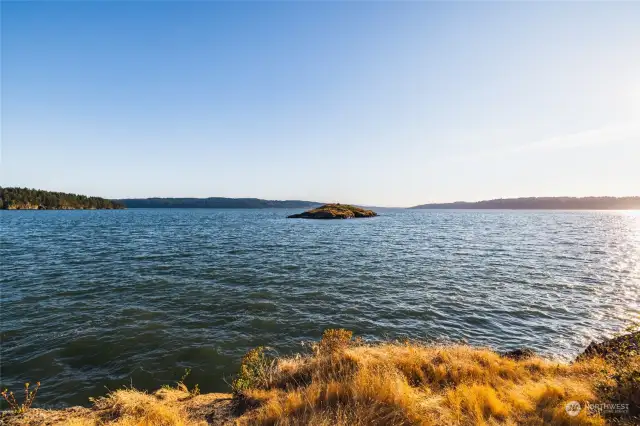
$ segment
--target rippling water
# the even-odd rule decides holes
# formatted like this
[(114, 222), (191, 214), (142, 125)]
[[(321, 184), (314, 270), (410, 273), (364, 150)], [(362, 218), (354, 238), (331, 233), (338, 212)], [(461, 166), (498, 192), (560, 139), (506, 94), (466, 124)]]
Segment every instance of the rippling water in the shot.
[(568, 357), (577, 354), (591, 339), (606, 336), (623, 328), (640, 310), (640, 212), (538, 212), (381, 210), (381, 216), (371, 219), (339, 221), (286, 220), (290, 210), (172, 210), (78, 211), (0, 211), (0, 249), (2, 386), (15, 387), (28, 380), (43, 382), (38, 402), (46, 405), (79, 404), (126, 383), (147, 390), (178, 380), (186, 366), (192, 368), (191, 383), (199, 383), (203, 391), (228, 390), (225, 380), (236, 370), (242, 354), (250, 347), (266, 344), (282, 354), (298, 351), (302, 341), (318, 338), (324, 328), (342, 326), (370, 338), (411, 336), (430, 340), (444, 338), (504, 349), (527, 346), (551, 356)]

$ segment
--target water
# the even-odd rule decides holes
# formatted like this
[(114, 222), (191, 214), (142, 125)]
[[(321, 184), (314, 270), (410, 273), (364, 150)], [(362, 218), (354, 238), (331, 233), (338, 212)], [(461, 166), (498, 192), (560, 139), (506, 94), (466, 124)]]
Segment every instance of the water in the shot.
[(39, 406), (87, 404), (87, 399), (127, 383), (146, 390), (178, 380), (187, 366), (193, 369), (188, 384), (198, 383), (203, 391), (223, 391), (246, 349), (266, 344), (282, 355), (302, 350), (301, 341), (319, 338), (324, 328), (341, 326), (368, 338), (409, 338), (462, 340), (503, 350), (526, 345), (546, 355), (568, 359), (582, 350), (590, 341), (619, 331), (640, 312), (640, 212), (545, 212), (381, 210), (380, 218), (340, 221), (286, 220), (292, 210), (157, 210), (111, 211), (0, 211), (0, 249), (2, 386), (17, 388), (25, 381), (42, 381)]

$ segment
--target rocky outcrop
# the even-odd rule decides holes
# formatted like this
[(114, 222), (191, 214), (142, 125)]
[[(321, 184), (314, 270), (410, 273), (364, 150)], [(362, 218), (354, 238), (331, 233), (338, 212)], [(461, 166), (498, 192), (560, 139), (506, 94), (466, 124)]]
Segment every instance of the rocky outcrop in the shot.
[(500, 354), (502, 357), (512, 359), (517, 361), (524, 360), (531, 358), (537, 355), (535, 353), (532, 349), (526, 348), (521, 348), (505, 352)]
[(584, 351), (584, 352), (577, 357), (577, 360), (581, 360), (593, 357), (614, 358), (618, 358), (627, 356), (631, 354), (635, 354), (640, 353), (640, 331), (630, 333), (597, 343), (592, 341)]
[(15, 203), (7, 205), (6, 209), (9, 210), (40, 210), (44, 209), (44, 207), (38, 204), (24, 203)]
[(319, 219), (341, 219), (360, 218), (373, 217), (378, 215), (373, 211), (349, 205), (337, 204), (327, 204), (320, 207), (298, 214), (288, 216), (288, 218)]

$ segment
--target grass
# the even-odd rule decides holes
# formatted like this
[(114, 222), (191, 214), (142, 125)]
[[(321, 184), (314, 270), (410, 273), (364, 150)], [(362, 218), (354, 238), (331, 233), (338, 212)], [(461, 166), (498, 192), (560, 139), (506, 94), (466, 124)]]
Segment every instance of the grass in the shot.
[[(285, 358), (269, 358), (263, 348), (252, 349), (243, 359), (240, 370), (232, 384), (233, 394), (195, 395), (184, 385), (184, 377), (175, 388), (167, 388), (151, 394), (132, 389), (120, 389), (96, 400), (92, 408), (83, 409), (56, 424), (85, 425), (188, 425), (211, 424), (266, 425), (491, 425), (602, 425), (614, 422), (618, 424), (637, 424), (637, 419), (623, 418), (613, 419), (595, 411), (583, 409), (575, 416), (570, 416), (565, 408), (569, 402), (576, 401), (581, 407), (606, 402), (634, 403), (639, 397), (640, 356), (632, 350), (615, 359), (598, 356), (584, 357), (570, 364), (556, 362), (538, 357), (517, 360), (501, 356), (492, 350), (461, 345), (430, 345), (417, 342), (391, 342), (372, 344), (353, 338), (350, 331), (339, 329), (325, 331), (323, 337), (308, 354)], [(42, 424), (27, 419), (40, 419), (44, 410), (32, 410), (14, 418), (14, 424)]]
[(151, 394), (134, 388), (125, 388), (116, 390), (103, 397), (94, 399), (92, 408), (75, 407), (67, 410), (43, 410), (34, 408), (19, 415), (8, 416), (0, 420), (0, 424), (27, 426), (53, 425), (60, 426), (184, 426), (207, 425), (211, 419), (214, 424), (227, 424), (232, 417), (231, 410), (231, 398), (225, 394), (194, 395), (177, 388), (163, 388)]
[(605, 424), (603, 418), (583, 411), (573, 418), (565, 412), (565, 404), (574, 400), (583, 404), (598, 401), (593, 380), (606, 366), (602, 359), (592, 359), (570, 365), (556, 363), (538, 358), (517, 361), (501, 357), (493, 351), (465, 346), (432, 346), (415, 343), (408, 344), (388, 343), (372, 345), (350, 343), (342, 348), (297, 359), (283, 359), (274, 365), (270, 383), (244, 391), (244, 397), (254, 401), (255, 407), (238, 420), (246, 424), (275, 425), (309, 424), (314, 425), (435, 425), (458, 424), (464, 425), (517, 424), (597, 425)]
[(84, 424), (98, 424), (102, 422), (122, 426), (146, 425), (171, 426), (179, 426), (186, 425), (185, 414), (180, 408), (166, 403), (166, 396), (173, 393), (169, 390), (165, 390), (153, 395), (133, 389), (121, 389), (95, 401), (95, 407), (99, 413), (94, 419), (90, 419)]

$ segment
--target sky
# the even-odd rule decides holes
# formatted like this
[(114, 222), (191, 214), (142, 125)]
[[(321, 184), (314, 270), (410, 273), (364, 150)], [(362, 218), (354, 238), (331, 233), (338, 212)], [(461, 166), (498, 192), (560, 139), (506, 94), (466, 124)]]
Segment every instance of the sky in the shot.
[(382, 206), (410, 206), (424, 203), (526, 196), (640, 195), (640, 2), (615, 3), (307, 2), (2, 2), (1, 7), (1, 115), (0, 186), (19, 186), (115, 198), (136, 197), (253, 197), (269, 199), (297, 199)]

